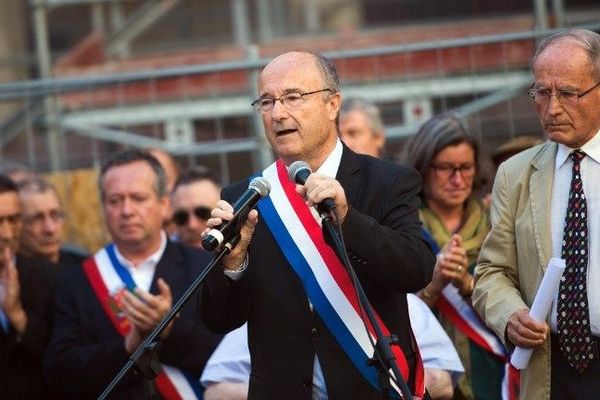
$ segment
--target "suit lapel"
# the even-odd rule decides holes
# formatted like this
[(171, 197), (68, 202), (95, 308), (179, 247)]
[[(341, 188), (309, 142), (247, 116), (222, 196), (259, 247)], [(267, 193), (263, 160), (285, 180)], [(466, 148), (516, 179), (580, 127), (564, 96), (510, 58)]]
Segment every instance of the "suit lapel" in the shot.
[(531, 202), (533, 220), (532, 222), (538, 255), (542, 270), (545, 271), (552, 253), (551, 228), (551, 205), (552, 189), (554, 173), (554, 163), (557, 146), (555, 143), (547, 142), (538, 155), (532, 161), (532, 166), (534, 170), (531, 176), (529, 191)]
[(157, 265), (150, 290), (153, 295), (159, 293), (157, 285), (157, 279), (160, 277), (168, 283), (171, 288), (173, 296), (175, 296), (174, 289), (182, 287), (185, 283), (184, 281), (183, 270), (180, 265), (183, 260), (182, 256), (175, 245), (170, 241), (168, 241), (164, 252)]
[(354, 204), (359, 191), (359, 176), (360, 169), (357, 154), (348, 149), (344, 144), (344, 148), (340, 164), (336, 178), (341, 184), (344, 189), (347, 201), (350, 204)]

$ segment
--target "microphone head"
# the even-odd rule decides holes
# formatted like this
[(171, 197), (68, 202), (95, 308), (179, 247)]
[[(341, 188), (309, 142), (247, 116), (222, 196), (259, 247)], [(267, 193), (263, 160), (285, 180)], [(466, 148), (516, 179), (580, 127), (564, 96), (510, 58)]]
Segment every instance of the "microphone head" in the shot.
[(271, 188), (270, 184), (266, 178), (262, 177), (254, 177), (250, 182), (248, 187), (251, 189), (255, 190), (261, 197), (262, 198), (266, 196), (270, 193)]
[[(308, 177), (312, 172), (309, 165), (303, 161), (294, 161), (289, 167), (288, 172), (288, 176), (291, 181), (301, 184), (305, 184), (304, 183)], [(303, 179), (298, 179), (301, 178)]]

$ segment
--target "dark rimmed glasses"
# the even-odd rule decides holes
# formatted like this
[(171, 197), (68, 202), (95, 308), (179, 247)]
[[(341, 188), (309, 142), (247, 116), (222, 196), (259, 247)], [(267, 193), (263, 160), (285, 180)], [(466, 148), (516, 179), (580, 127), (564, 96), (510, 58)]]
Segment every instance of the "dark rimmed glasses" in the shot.
[(175, 224), (179, 226), (184, 226), (188, 224), (190, 220), (190, 214), (193, 213), (196, 218), (206, 221), (211, 217), (211, 209), (207, 207), (203, 206), (199, 206), (192, 209), (191, 212), (187, 210), (181, 209), (176, 210), (173, 214), (172, 219)]
[(460, 173), (461, 177), (464, 179), (469, 179), (474, 177), (476, 170), (475, 164), (463, 164), (459, 165), (447, 164), (431, 164), (430, 166), (433, 170), (437, 177), (441, 179), (448, 179), (453, 176), (456, 172)]

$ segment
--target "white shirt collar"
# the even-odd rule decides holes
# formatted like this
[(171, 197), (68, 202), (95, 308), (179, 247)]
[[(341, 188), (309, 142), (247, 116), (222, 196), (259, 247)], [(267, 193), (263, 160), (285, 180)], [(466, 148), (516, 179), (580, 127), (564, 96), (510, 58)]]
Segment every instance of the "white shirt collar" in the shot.
[[(167, 241), (166, 233), (162, 229), (160, 232), (161, 241), (158, 250), (141, 262), (140, 261), (139, 266), (154, 267), (157, 265), (163, 254), (166, 247)], [(114, 245), (115, 253), (117, 258), (120, 263), (129, 269), (134, 267), (133, 263), (126, 259), (120, 252), (118, 246)]]
[[(600, 129), (591, 139), (579, 148), (588, 156), (595, 160), (596, 162), (600, 163)], [(555, 161), (555, 169), (560, 168), (568, 159), (570, 154), (574, 149), (567, 146), (559, 142), (556, 156)]]
[(334, 178), (336, 177), (341, 161), (343, 150), (343, 146), (341, 140), (338, 138), (336, 142), (336, 146), (316, 172), (320, 174)]

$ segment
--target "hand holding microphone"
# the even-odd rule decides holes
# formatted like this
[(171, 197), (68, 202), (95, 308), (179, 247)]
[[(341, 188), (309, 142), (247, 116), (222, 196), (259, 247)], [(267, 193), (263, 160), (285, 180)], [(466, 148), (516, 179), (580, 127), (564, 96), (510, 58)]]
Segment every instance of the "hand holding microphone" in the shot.
[(213, 209), (211, 213), (211, 217), (207, 222), (208, 228), (204, 233), (204, 237), (202, 244), (204, 249), (210, 251), (216, 249), (219, 245), (231, 242), (238, 233), (241, 237), (239, 243), (223, 261), (224, 266), (228, 269), (236, 269), (243, 261), (245, 257), (247, 247), (249, 243), (256, 224), (258, 220), (258, 215), (257, 211), (253, 209), (261, 198), (267, 196), (270, 191), (270, 186), (268, 181), (262, 177), (257, 177), (251, 181), (248, 188), (232, 206), (227, 202), (221, 199), (217, 204), (217, 208)]
[(322, 217), (327, 217), (332, 216), (332, 212), (335, 208), (335, 217), (339, 218), (339, 223), (342, 224), (348, 211), (348, 206), (344, 190), (338, 181), (333, 178), (323, 175), (311, 172), (309, 165), (303, 161), (295, 161), (290, 166), (288, 172), (289, 179), (295, 182), (299, 185), (296, 190), (299, 195), (306, 199), (309, 206), (314, 206)]

